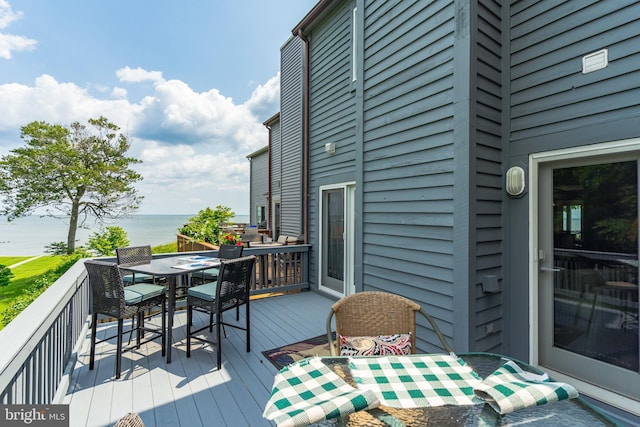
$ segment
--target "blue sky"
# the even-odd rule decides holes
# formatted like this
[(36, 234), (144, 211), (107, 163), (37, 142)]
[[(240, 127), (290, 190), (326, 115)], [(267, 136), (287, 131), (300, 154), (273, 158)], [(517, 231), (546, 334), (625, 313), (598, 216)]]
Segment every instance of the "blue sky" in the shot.
[(318, 0), (191, 0), (183, 2), (163, 0), (118, 0), (98, 1), (76, 0), (0, 0), (0, 156), (21, 145), (20, 127), (35, 120), (67, 125), (75, 121), (86, 123), (88, 118), (104, 115), (129, 135), (132, 142), (131, 154), (144, 162), (136, 168), (145, 178), (137, 187), (145, 199), (138, 213), (192, 214), (208, 206), (227, 205), (238, 214), (249, 214), (249, 163), (245, 156), (267, 144), (267, 132), (262, 123), (279, 110), (279, 86), (280, 48), (291, 35), (292, 29), (311, 9)]

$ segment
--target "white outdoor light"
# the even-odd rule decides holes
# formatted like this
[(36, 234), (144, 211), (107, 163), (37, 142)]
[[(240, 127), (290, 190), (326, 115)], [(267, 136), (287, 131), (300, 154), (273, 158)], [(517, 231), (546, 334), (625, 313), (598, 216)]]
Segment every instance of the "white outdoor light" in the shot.
[(334, 154), (335, 152), (335, 143), (331, 142), (333, 143), (326, 143), (325, 146), (325, 152), (329, 154)]
[(525, 171), (522, 167), (518, 166), (513, 166), (507, 170), (505, 183), (506, 191), (510, 196), (515, 197), (521, 196), (525, 190)]

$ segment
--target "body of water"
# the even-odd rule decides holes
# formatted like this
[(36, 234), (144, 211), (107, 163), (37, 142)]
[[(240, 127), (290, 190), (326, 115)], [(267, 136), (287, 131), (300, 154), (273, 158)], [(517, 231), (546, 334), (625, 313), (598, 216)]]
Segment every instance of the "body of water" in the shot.
[[(20, 256), (45, 254), (45, 246), (49, 245), (54, 242), (67, 242), (68, 220), (46, 217), (42, 218), (34, 215), (9, 222), (5, 217), (0, 216), (0, 256)], [(190, 218), (196, 215), (133, 215), (129, 217), (116, 220), (110, 220), (107, 225), (119, 226), (125, 231), (132, 246), (149, 244), (153, 246), (175, 242), (177, 230)], [(77, 228), (77, 246), (86, 245), (90, 234), (101, 231), (102, 227), (92, 222), (85, 224), (88, 228)], [(249, 223), (249, 215), (237, 215), (232, 221), (238, 223)]]

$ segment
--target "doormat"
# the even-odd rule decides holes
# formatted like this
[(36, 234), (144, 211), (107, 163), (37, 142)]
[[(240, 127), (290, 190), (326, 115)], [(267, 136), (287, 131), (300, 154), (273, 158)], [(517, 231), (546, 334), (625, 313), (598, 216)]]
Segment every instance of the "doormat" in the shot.
[[(279, 370), (288, 365), (294, 362), (308, 357), (321, 356), (329, 356), (330, 352), (326, 334), (314, 337), (305, 340), (262, 352), (265, 357)], [(334, 337), (335, 340), (335, 332)]]

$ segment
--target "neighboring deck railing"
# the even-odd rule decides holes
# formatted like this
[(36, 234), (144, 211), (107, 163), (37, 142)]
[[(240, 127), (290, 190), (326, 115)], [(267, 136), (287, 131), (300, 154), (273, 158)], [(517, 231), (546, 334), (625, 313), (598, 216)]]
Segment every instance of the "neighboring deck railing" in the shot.
[(254, 248), (250, 247), (243, 250), (243, 255), (255, 255), (257, 260), (255, 271), (255, 279), (251, 291), (252, 295), (305, 289), (309, 288), (308, 260), (310, 245), (285, 245), (276, 247)]
[[(88, 331), (90, 308), (90, 289), (82, 259), (72, 267), (0, 332), (0, 404), (42, 404), (61, 403), (67, 390), (76, 360), (76, 355)], [(283, 292), (309, 288), (308, 267), (309, 245), (286, 245), (286, 246), (245, 249), (245, 255), (256, 255), (257, 259), (254, 282), (251, 291), (252, 295)], [(197, 252), (214, 256), (216, 251)]]

